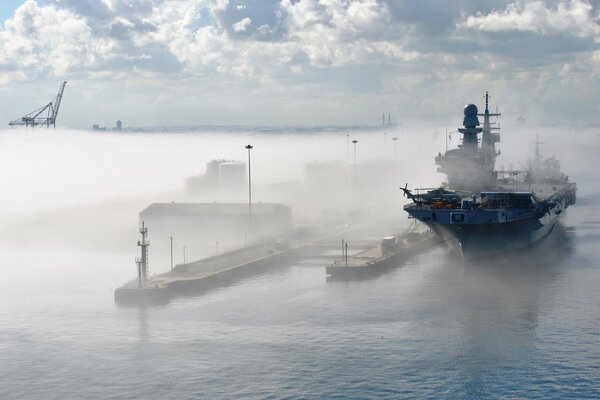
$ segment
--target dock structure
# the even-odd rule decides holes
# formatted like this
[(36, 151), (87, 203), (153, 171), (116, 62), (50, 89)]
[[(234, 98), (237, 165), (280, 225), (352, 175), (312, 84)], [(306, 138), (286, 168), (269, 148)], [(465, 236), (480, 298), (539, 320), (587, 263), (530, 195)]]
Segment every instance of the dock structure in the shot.
[(294, 253), (293, 249), (277, 249), (273, 243), (268, 243), (247, 247), (189, 263), (176, 265), (171, 272), (153, 276), (146, 276), (144, 285), (139, 285), (137, 280), (129, 282), (114, 291), (115, 302), (120, 305), (137, 305), (160, 304), (168, 303), (170, 299), (179, 295), (192, 294), (197, 294), (214, 287), (225, 284), (246, 274), (255, 272), (261, 268), (279, 265), (286, 262)]
[[(317, 233), (309, 239), (288, 242), (282, 239), (268, 241), (234, 250), (196, 261), (177, 265), (169, 272), (151, 276), (143, 266), (142, 259), (147, 263), (147, 247), (141, 244), (149, 244), (145, 238), (146, 227), (142, 224), (140, 244), (143, 256), (138, 265), (138, 279), (129, 282), (115, 290), (114, 295), (116, 304), (126, 306), (140, 306), (165, 304), (177, 296), (198, 295), (215, 288), (233, 283), (244, 277), (251, 276), (271, 268), (275, 268), (308, 261), (312, 265), (311, 260), (319, 260), (319, 266), (325, 266), (327, 275), (337, 278), (367, 277), (375, 272), (380, 272), (405, 260), (441, 242), (432, 232), (420, 233), (413, 230), (402, 235), (385, 237), (382, 242), (374, 246), (373, 239), (365, 239), (367, 226), (356, 226), (334, 234), (323, 232)], [(341, 234), (351, 239), (351, 249), (352, 255), (348, 256), (348, 248), (344, 242), (343, 259), (339, 261), (339, 238)], [(335, 260), (330, 266), (323, 265), (323, 259)]]
[(440, 244), (443, 240), (430, 230), (422, 233), (412, 232), (401, 235), (384, 237), (379, 243), (348, 257), (348, 243), (344, 242), (342, 246), (344, 251), (341, 259), (337, 259), (333, 263), (326, 267), (326, 273), (329, 279), (357, 279), (370, 277), (384, 272), (390, 268), (397, 265), (402, 262), (407, 260), (436, 245)]

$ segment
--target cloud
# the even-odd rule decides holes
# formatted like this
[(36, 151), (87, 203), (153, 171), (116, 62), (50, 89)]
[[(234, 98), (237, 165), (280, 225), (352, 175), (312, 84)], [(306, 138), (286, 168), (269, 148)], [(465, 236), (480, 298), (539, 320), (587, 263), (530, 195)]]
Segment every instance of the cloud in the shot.
[(284, 22), (288, 40), (293, 43), (297, 43), (299, 48), (308, 55), (311, 64), (317, 66), (336, 66), (357, 63), (400, 62), (412, 60), (418, 57), (418, 53), (404, 50), (401, 41), (393, 40), (392, 33), (393, 27), (387, 4), (373, 0), (357, 0), (349, 2), (303, 0), (295, 2), (288, 0), (283, 0), (281, 4), (286, 16)]
[(246, 17), (232, 25), (234, 31), (237, 32), (243, 32), (247, 30), (250, 26), (252, 22), (250, 18)]
[(68, 10), (63, 10), (52, 7), (39, 7), (34, 0), (27, 0), (17, 11), (14, 17), (6, 22), (4, 29), (0, 30), (0, 65), (9, 66), (17, 73), (32, 77), (49, 73), (60, 76), (74, 70), (93, 65), (95, 57), (102, 57), (109, 53), (113, 45), (107, 40), (94, 40), (86, 22)]
[(334, 38), (356, 39), (361, 38), (377, 39), (383, 37), (390, 25), (390, 18), (387, 6), (383, 3), (372, 0), (356, 0), (349, 2), (302, 0), (294, 2), (290, 0), (283, 0), (281, 4), (283, 10), (287, 13), (286, 24), (290, 35), (296, 37), (309, 37), (310, 29), (328, 32)]
[(58, 77), (71, 76), (89, 76), (103, 70), (139, 69), (162, 70), (168, 72), (165, 68), (168, 64), (175, 72), (180, 68), (169, 53), (160, 55), (160, 43), (150, 43), (144, 38), (158, 29), (149, 15), (154, 11), (149, 1), (126, 2), (114, 1), (107, 3), (99, 0), (79, 2), (56, 0), (42, 7), (34, 0), (28, 0), (17, 9), (13, 18), (5, 22), (4, 29), (0, 29), (0, 64), (12, 67), (3, 69), (5, 75), (12, 73), (18, 79), (23, 72), (29, 80), (46, 76), (50, 74)]
[(253, 101), (262, 96), (266, 114), (277, 114), (270, 100), (288, 96), (311, 99), (310, 106), (318, 107), (318, 98), (326, 92), (330, 98), (352, 96), (354, 104), (365, 103), (361, 110), (354, 110), (356, 115), (393, 104), (408, 115), (415, 115), (443, 103), (464, 101), (463, 96), (490, 84), (507, 96), (527, 90), (542, 92), (540, 82), (574, 95), (586, 91), (588, 98), (600, 101), (588, 88), (597, 88), (599, 49), (598, 7), (583, 0), (522, 1), (508, 0), (490, 0), (483, 3), (470, 0), (458, 0), (450, 6), (445, 0), (418, 2), (407, 0), (47, 0), (43, 5), (33, 0), (26, 0), (0, 30), (0, 85), (7, 88), (63, 79), (85, 81), (84, 90), (90, 91), (100, 86), (121, 90), (125, 81), (152, 101), (169, 101), (169, 107), (189, 107), (190, 102), (210, 101), (226, 105), (225, 97), (233, 95)]
[(495, 11), (488, 14), (479, 13), (474, 16), (470, 16), (460, 26), (481, 31), (494, 32), (517, 31), (534, 32), (540, 34), (549, 34), (564, 33), (584, 37), (592, 37), (600, 39), (600, 28), (598, 14), (594, 14), (592, 5), (582, 0), (572, 0), (568, 2), (560, 2), (555, 9), (550, 8), (540, 0), (509, 4), (504, 11)]

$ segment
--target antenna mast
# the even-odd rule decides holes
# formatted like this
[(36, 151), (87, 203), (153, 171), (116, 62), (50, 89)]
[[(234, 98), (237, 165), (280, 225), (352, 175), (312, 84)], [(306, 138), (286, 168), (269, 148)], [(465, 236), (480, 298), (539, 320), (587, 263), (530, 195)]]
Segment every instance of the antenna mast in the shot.
[(485, 97), (485, 109), (484, 114), (477, 114), (484, 117), (483, 131), (482, 138), (482, 148), (486, 157), (495, 158), (497, 154), (496, 153), (495, 144), (500, 141), (499, 126), (492, 126), (493, 123), (490, 122), (490, 117), (498, 117), (502, 115), (496, 111), (496, 113), (489, 113), (489, 94), (486, 90)]
[(142, 221), (142, 227), (140, 227), (139, 231), (142, 236), (142, 240), (137, 242), (137, 244), (141, 249), (141, 257), (136, 259), (135, 261), (138, 268), (138, 287), (142, 288), (145, 286), (148, 275), (148, 248), (150, 243), (147, 239), (148, 229)]

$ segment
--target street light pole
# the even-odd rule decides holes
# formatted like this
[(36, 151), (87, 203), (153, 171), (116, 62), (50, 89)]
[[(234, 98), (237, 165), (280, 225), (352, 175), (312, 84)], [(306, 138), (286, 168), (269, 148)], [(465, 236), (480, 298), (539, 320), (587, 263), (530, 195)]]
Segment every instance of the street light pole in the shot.
[(346, 134), (347, 152), (347, 164), (349, 164), (349, 134)]
[(353, 208), (356, 208), (356, 190), (357, 182), (356, 184), (357, 179), (356, 162), (356, 144), (359, 142), (355, 138), (352, 142), (354, 146), (354, 158), (353, 173), (352, 194)]
[(173, 238), (171, 235), (170, 240), (170, 258), (171, 270), (173, 270)]
[(398, 169), (397, 147), (397, 142), (398, 138), (397, 137), (393, 137), (394, 147), (394, 166), (395, 164), (394, 171), (394, 175), (395, 173), (394, 179), (397, 179)]
[(249, 218), (250, 224), (252, 221), (252, 206), (251, 185), (251, 161), (250, 150), (254, 147), (251, 145), (246, 145), (245, 147), (248, 151), (248, 183), (249, 187), (248, 191), (249, 197)]

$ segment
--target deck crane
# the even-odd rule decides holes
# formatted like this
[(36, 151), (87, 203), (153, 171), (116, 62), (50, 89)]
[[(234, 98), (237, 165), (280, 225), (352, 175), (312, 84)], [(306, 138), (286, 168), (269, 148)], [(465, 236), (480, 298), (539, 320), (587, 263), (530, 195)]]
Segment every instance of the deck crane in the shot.
[(9, 126), (25, 125), (27, 127), (45, 126), (49, 128), (51, 124), (54, 128), (56, 125), (56, 121), (60, 107), (64, 91), (67, 81), (62, 82), (57, 95), (53, 102), (51, 102), (44, 106), (16, 120), (10, 122)]

